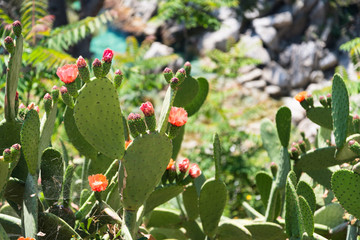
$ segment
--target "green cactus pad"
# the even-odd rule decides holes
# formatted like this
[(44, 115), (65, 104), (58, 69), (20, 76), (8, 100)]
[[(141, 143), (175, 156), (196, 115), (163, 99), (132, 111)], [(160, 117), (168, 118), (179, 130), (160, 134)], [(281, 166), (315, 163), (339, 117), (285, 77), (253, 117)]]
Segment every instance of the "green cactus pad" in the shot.
[(6, 240), (10, 240), (8, 236), (8, 235), (5, 230), (0, 223), (0, 239)]
[(313, 213), (308, 203), (304, 197), (303, 196), (299, 196), (299, 203), (304, 226), (304, 231), (309, 235), (307, 236), (312, 236), (314, 232), (314, 222)]
[(38, 230), (38, 200), (37, 193), (38, 195), (37, 188), (37, 178), (36, 178), (30, 174), (28, 174), (28, 175), (25, 186), (25, 190), (24, 195), (22, 220), (24, 232), (27, 237), (31, 237), (34, 238), (37, 236)]
[(268, 205), (268, 202), (272, 184), (273, 180), (270, 174), (262, 171), (257, 173), (255, 178), (256, 180), (256, 185), (260, 194), (261, 198), (262, 201), (265, 207)]
[(250, 223), (244, 223), (244, 227), (250, 231), (253, 240), (265, 240), (263, 239), (270, 240), (284, 240), (286, 239), (286, 235), (284, 232), (283, 228), (279, 225), (274, 223), (266, 222), (254, 222)]
[(335, 74), (333, 79), (332, 92), (332, 116), (334, 128), (335, 143), (338, 148), (341, 148), (345, 142), (347, 135), (347, 122), (349, 115), (349, 98), (347, 90), (344, 82), (342, 78), (339, 74)]
[[(336, 159), (340, 160), (341, 161), (351, 161), (355, 159), (358, 155), (352, 151), (350, 149), (348, 145), (348, 144), (345, 144), (336, 154)], [(350, 140), (354, 140), (358, 142), (360, 141), (360, 134), (354, 134), (350, 136), (346, 139), (346, 142), (348, 143)]]
[(188, 238), (189, 239), (194, 240), (201, 239), (205, 239), (206, 236), (205, 236), (200, 227), (198, 223), (199, 222), (193, 221), (185, 221), (182, 223), (182, 227), (186, 230), (186, 235)]
[(333, 173), (330, 169), (326, 168), (322, 169), (314, 170), (306, 170), (306, 173), (318, 183), (324, 186), (325, 188), (330, 189), (331, 189), (331, 177)]
[(279, 169), (276, 177), (275, 184), (280, 188), (284, 188), (286, 184), (286, 179), (289, 172), (291, 168), (290, 163), (290, 157), (287, 148), (283, 147), (282, 146), (280, 153), (280, 157), (281, 161), (279, 164)]
[(44, 115), (41, 121), (40, 130), (39, 150), (39, 155), (41, 155), (45, 149), (51, 145), (51, 137), (54, 131), (54, 126), (56, 118), (57, 112), (57, 101), (52, 108), (49, 113)]
[(54, 204), (59, 200), (61, 194), (64, 171), (62, 157), (60, 152), (52, 148), (47, 148), (43, 153), (41, 159), (41, 184), (45, 199), (47, 200), (50, 206)]
[(333, 128), (332, 118), (331, 113), (331, 108), (317, 107), (313, 107), (315, 108), (311, 108), (306, 111), (307, 117), (313, 122), (317, 124), (322, 127), (332, 130)]
[(120, 159), (123, 157), (125, 149), (125, 143), (121, 109), (120, 108), (117, 92), (110, 80), (106, 78), (102, 78), (100, 79), (96, 79), (86, 84), (82, 89), (77, 99), (74, 109), (74, 116), (76, 124), (82, 136), (96, 149), (111, 158), (116, 159)]
[(197, 82), (199, 87), (199, 89), (196, 95), (192, 100), (190, 103), (185, 106), (185, 110), (188, 112), (188, 116), (192, 116), (194, 114), (198, 111), (205, 101), (207, 97), (209, 90), (209, 85), (208, 81), (204, 78), (197, 78)]
[[(301, 155), (299, 160), (296, 162), (296, 166), (304, 171), (309, 170), (316, 170), (321, 169), (351, 161), (355, 159), (355, 155), (347, 155), (351, 158), (346, 158), (341, 160), (336, 158), (335, 159), (336, 147), (331, 146), (331, 147), (320, 148), (318, 149), (308, 151), (306, 154)], [(342, 156), (347, 157), (344, 153)]]
[(213, 156), (215, 163), (215, 178), (216, 180), (220, 180), (221, 174), (221, 145), (219, 137), (217, 133), (215, 133), (213, 139)]
[(251, 240), (253, 239), (251, 234), (248, 229), (247, 229), (242, 225), (235, 221), (231, 220), (227, 220), (227, 221), (222, 222), (217, 231), (217, 239), (222, 240)]
[(193, 101), (199, 90), (199, 85), (197, 81), (197, 80), (190, 76), (191, 77), (186, 77), (183, 83), (179, 86), (174, 102), (174, 106), (178, 107), (182, 107), (184, 108)]
[(357, 218), (360, 218), (360, 205), (358, 204), (360, 200), (360, 175), (348, 170), (343, 169), (335, 172), (334, 173), (331, 180), (332, 189), (335, 195), (339, 202), (345, 209), (347, 211), (351, 214)]
[[(299, 238), (302, 236), (303, 230), (303, 224), (300, 207), (299, 199), (296, 193), (296, 192), (295, 188), (293, 184), (293, 180), (288, 176), (286, 183), (286, 193), (285, 197), (286, 207), (285, 221), (286, 233), (291, 237)], [(291, 173), (290, 171), (289, 176)]]
[(0, 159), (0, 196), (2, 196), (2, 193), (4, 189), (6, 184), (7, 184), (9, 172), (9, 163), (7, 163)]
[(172, 151), (172, 156), (171, 158), (176, 160), (179, 152), (181, 148), (181, 146), (185, 132), (185, 129), (186, 125), (183, 125), (180, 129), (178, 133), (174, 139), (172, 139), (173, 150)]
[(180, 211), (160, 208), (156, 208), (151, 214), (150, 218), (147, 224), (147, 228), (154, 227), (174, 228), (179, 227), (181, 223), (180, 215)]
[(71, 237), (76, 237), (76, 239), (82, 239), (77, 232), (62, 219), (53, 214), (46, 212), (41, 212), (39, 215), (39, 230), (44, 233), (45, 233), (45, 237), (39, 237), (40, 240), (51, 240), (49, 239), (66, 240), (73, 238)]
[(162, 228), (154, 228), (150, 230), (150, 234), (157, 240), (188, 240), (188, 239), (180, 229)]
[(204, 184), (201, 189), (199, 200), (199, 211), (204, 233), (209, 237), (213, 237), (216, 233), (220, 219), (224, 210), (227, 200), (227, 191), (226, 186), (223, 182), (219, 180), (209, 179)]
[(38, 170), (39, 164), (39, 155), (38, 148), (39, 150), (40, 132), (40, 122), (38, 112), (32, 109), (26, 115), (25, 120), (21, 129), (21, 134), (20, 132), (22, 150), (30, 173), (34, 176), (36, 175)]
[(144, 214), (146, 214), (153, 210), (155, 208), (175, 197), (182, 193), (184, 191), (184, 187), (183, 186), (175, 185), (168, 185), (163, 187), (155, 189), (150, 195), (148, 199), (146, 200)]
[[(0, 225), (2, 225), (5, 230), (6, 228), (6, 232), (10, 237), (11, 235), (16, 236), (21, 236), (22, 234), (21, 219), (11, 216), (4, 214), (0, 214)], [(3, 240), (4, 239), (0, 238), (1, 239)], [(0, 236), (1, 237), (1, 234)]]
[(340, 204), (335, 202), (336, 203), (331, 203), (322, 207), (316, 211), (315, 210), (314, 217), (314, 221), (315, 223), (325, 225), (329, 227), (329, 228), (333, 228), (344, 222), (343, 215), (344, 217), (345, 212), (343, 208), (342, 208)]
[(169, 86), (166, 93), (165, 97), (163, 101), (160, 117), (158, 122), (157, 129), (162, 134), (166, 132), (168, 125), (168, 120), (170, 111), (174, 101), (176, 95), (176, 91)]
[(90, 190), (88, 189), (84, 189), (81, 191), (80, 200), (80, 206), (82, 206), (90, 196), (91, 194)]
[(74, 117), (74, 110), (68, 107), (66, 107), (64, 115), (64, 122), (65, 130), (69, 139), (74, 147), (83, 155), (91, 159), (96, 159), (97, 154), (97, 150), (88, 142), (85, 139), (81, 134), (77, 126), (76, 125)]
[(268, 119), (263, 119), (261, 122), (260, 129), (261, 137), (263, 145), (263, 146), (267, 152), (271, 161), (277, 163), (277, 165), (280, 161), (279, 156), (279, 152), (281, 147), (275, 125)]
[[(114, 160), (101, 153), (99, 153), (96, 158), (92, 159), (91, 160), (89, 164), (88, 175), (100, 174), (104, 174), (111, 164), (112, 164), (113, 161)], [(114, 169), (110, 175), (110, 179), (113, 177), (116, 172), (118, 170)]]
[(193, 185), (186, 188), (182, 195), (183, 197), (183, 202), (187, 216), (187, 218), (191, 221), (197, 219), (197, 218), (199, 214), (199, 202), (198, 197), (195, 186)]
[(120, 181), (122, 181), (120, 192), (122, 193), (123, 205), (127, 210), (136, 210), (142, 205), (149, 196), (159, 182), (166, 168), (172, 153), (172, 147), (170, 139), (162, 134), (156, 133), (152, 133), (135, 139), (129, 147), (128, 147), (124, 156), (123, 167), (122, 169), (125, 169), (125, 177), (120, 176)]
[(331, 136), (332, 132), (331, 130), (323, 127), (320, 127), (320, 128), (317, 134), (316, 143), (316, 148), (323, 148), (328, 147), (328, 145), (327, 140), (331, 140)]
[(279, 138), (282, 146), (284, 147), (288, 147), (290, 137), (291, 125), (291, 112), (289, 108), (285, 107), (280, 107), (276, 114), (276, 126)]
[(309, 184), (303, 181), (299, 181), (299, 182), (297, 185), (296, 191), (298, 196), (303, 196), (306, 200), (312, 212), (312, 215), (315, 211), (316, 207), (316, 199), (315, 194), (313, 190)]

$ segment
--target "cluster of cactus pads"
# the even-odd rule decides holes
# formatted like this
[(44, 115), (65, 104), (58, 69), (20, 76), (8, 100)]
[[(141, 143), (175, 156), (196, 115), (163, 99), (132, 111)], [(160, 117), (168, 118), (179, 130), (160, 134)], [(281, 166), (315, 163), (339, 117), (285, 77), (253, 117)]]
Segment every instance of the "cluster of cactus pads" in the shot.
[[(249, 219), (229, 219), (223, 215), (227, 200), (227, 189), (221, 177), (221, 147), (219, 137), (215, 133), (213, 145), (215, 169), (215, 177), (206, 180), (198, 166), (187, 159), (179, 160), (177, 156), (183, 139), (187, 119), (197, 112), (207, 97), (209, 86), (206, 78), (192, 78), (190, 62), (174, 74), (168, 67), (163, 71), (164, 77), (169, 84), (158, 119), (152, 104), (146, 101), (140, 108), (145, 117), (133, 112), (125, 118), (120, 105), (118, 90), (123, 82), (123, 73), (117, 69), (112, 80), (108, 78), (114, 53), (109, 49), (105, 50), (102, 60), (95, 59), (91, 67), (94, 78), (84, 58), (79, 57), (76, 64), (59, 68), (57, 74), (65, 86), (53, 88), (44, 98), (43, 105), (45, 110), (41, 119), (42, 111), (33, 104), (19, 106), (19, 98), (16, 90), (21, 67), (23, 40), (20, 21), (13, 24), (15, 39), (7, 37), (3, 43), (10, 55), (6, 80), (5, 119), (0, 122), (0, 151), (4, 153), (0, 158), (0, 198), (7, 201), (0, 209), (0, 239), (97, 239), (190, 239), (194, 240), (215, 239), (224, 240), (331, 239), (356, 239), (358, 235), (358, 220), (360, 216), (360, 165), (355, 163), (360, 155), (360, 120), (358, 115), (350, 115), (348, 92), (341, 76), (336, 74), (333, 79), (332, 93), (319, 99), (321, 106), (314, 107), (314, 98), (304, 92), (295, 97), (305, 109), (309, 119), (320, 126), (313, 147), (303, 133), (301, 140), (289, 146), (291, 129), (291, 110), (282, 106), (276, 114), (276, 125), (267, 119), (262, 121), (261, 134), (263, 145), (272, 161), (270, 173), (263, 171), (256, 174), (256, 182), (263, 206), (263, 213), (257, 211), (244, 201), (243, 206), (249, 215)], [(57, 114), (59, 96), (66, 105), (63, 115), (65, 129), (69, 141), (79, 152), (83, 160), (82, 164), (75, 165), (69, 160), (64, 143), (62, 152), (52, 147), (51, 139)], [(81, 175), (81, 187), (74, 190), (73, 174)], [(178, 208), (162, 208), (161, 205), (169, 201)], [(79, 198), (74, 199), (72, 191), (78, 191)], [(92, 192), (86, 183), (88, 178)]]

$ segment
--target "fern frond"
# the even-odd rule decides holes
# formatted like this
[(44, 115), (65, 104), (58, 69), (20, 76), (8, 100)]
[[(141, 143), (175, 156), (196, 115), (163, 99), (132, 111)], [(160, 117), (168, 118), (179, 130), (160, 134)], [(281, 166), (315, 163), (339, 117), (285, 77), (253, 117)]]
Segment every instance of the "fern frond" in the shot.
[(349, 52), (350, 57), (353, 64), (354, 64), (357, 71), (360, 71), (360, 38), (355, 38), (345, 43), (340, 46), (340, 50), (346, 51)]
[(35, 48), (29, 53), (24, 52), (23, 58), (27, 64), (29, 64), (33, 65), (38, 68), (43, 69), (52, 70), (50, 69), (55, 69), (66, 64), (73, 63), (77, 60), (69, 55), (69, 54), (52, 49), (39, 46)]
[(4, 39), (7, 36), (11, 35), (11, 33), (12, 25), (11, 25), (13, 21), (7, 14), (4, 10), (0, 8), (0, 39)]
[(126, 54), (131, 55), (132, 55), (136, 56), (138, 53), (139, 48), (139, 44), (137, 40), (134, 36), (130, 36), (126, 38), (126, 43), (127, 45), (126, 50)]
[(23, 27), (23, 31), (22, 32), (25, 38), (25, 39), (30, 40), (28, 39), (33, 38), (33, 44), (35, 44), (35, 35), (31, 34), (30, 33), (37, 23), (38, 20), (41, 19), (47, 15), (48, 15), (47, 9), (48, 7), (47, 0), (24, 0), (22, 4), (20, 12), (21, 12), (21, 22)]
[(61, 26), (56, 28), (50, 32), (50, 36), (44, 39), (44, 46), (60, 51), (65, 51), (71, 46), (77, 43), (88, 35), (93, 33), (103, 25), (111, 21), (117, 17), (115, 14), (110, 11), (107, 11), (102, 14), (98, 16), (94, 17), (88, 17), (77, 22), (72, 23), (65, 26)]

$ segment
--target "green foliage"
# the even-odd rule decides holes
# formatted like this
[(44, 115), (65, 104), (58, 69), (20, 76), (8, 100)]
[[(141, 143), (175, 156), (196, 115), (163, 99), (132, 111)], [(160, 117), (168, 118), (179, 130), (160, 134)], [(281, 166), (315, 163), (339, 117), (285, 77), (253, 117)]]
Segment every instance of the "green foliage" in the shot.
[(355, 38), (345, 43), (340, 46), (340, 50), (342, 50), (348, 52), (352, 61), (355, 66), (356, 71), (360, 71), (360, 65), (359, 67), (360, 57), (360, 38), (358, 37), (359, 38)]

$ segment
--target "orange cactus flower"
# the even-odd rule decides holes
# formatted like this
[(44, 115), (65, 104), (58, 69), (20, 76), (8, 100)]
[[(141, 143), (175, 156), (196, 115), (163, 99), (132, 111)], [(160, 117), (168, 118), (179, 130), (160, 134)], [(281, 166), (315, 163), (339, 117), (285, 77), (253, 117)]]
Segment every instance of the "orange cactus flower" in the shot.
[(175, 163), (173, 159), (170, 159), (169, 163), (166, 169), (166, 170), (170, 170)]
[(36, 240), (34, 238), (26, 237), (28, 238), (22, 237), (20, 237), (16, 240)]
[(78, 75), (78, 68), (76, 64), (67, 64), (63, 66), (58, 68), (56, 73), (60, 79), (60, 80), (66, 84), (70, 84), (70, 83), (74, 82)]
[(125, 141), (125, 149), (127, 149), (130, 144), (132, 141), (133, 140), (127, 140), (129, 141)]
[(170, 111), (169, 118), (168, 120), (171, 124), (176, 126), (179, 127), (183, 126), (187, 121), (188, 115), (185, 109), (176, 107), (172, 107)]
[(97, 175), (92, 175), (88, 177), (89, 184), (93, 192), (94, 191), (100, 192), (105, 190), (108, 185), (108, 181), (104, 175), (100, 174), (95, 174)]
[(307, 92), (305, 91), (303, 91), (299, 93), (295, 96), (295, 100), (298, 100), (296, 101), (301, 102), (305, 100), (307, 96)]

